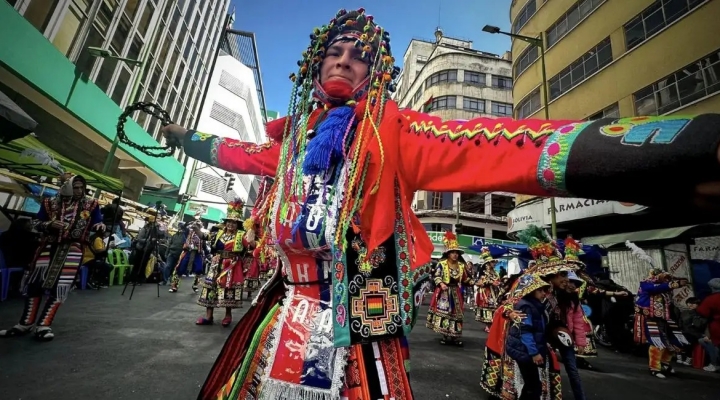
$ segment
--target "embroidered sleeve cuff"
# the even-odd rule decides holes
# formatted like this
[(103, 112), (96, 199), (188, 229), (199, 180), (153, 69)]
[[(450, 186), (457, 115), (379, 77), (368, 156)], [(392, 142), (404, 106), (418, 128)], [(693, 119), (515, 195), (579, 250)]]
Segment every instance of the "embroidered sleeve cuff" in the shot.
[[(606, 118), (599, 120), (568, 125), (557, 130), (545, 143), (538, 166), (537, 175), (538, 181), (546, 190), (559, 195), (571, 194), (576, 197), (600, 199), (608, 198), (608, 191), (614, 188), (623, 188), (613, 191), (611, 198), (643, 205), (659, 205), (684, 195), (691, 199), (696, 184), (720, 178), (717, 154), (720, 143), (720, 114), (707, 114), (694, 117), (672, 116), (638, 117), (618, 119)], [(675, 196), (666, 196), (670, 184)]]
[(216, 136), (203, 133), (193, 130), (189, 130), (184, 139), (183, 144), (183, 149), (188, 156), (204, 163), (217, 167), (217, 147), (220, 139)]

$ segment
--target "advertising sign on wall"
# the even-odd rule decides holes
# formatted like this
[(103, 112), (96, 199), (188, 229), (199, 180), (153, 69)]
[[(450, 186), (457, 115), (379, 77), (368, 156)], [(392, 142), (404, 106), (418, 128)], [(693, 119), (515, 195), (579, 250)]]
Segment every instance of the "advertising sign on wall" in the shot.
[(507, 227), (508, 233), (521, 231), (525, 229), (530, 225), (545, 226), (545, 223), (543, 210), (544, 206), (544, 201), (539, 201), (536, 203), (525, 205), (516, 208), (509, 212), (507, 216)]
[[(646, 208), (632, 203), (623, 203), (614, 201), (585, 199), (581, 198), (555, 198), (556, 220), (558, 223), (563, 222), (611, 214), (626, 214), (636, 212)], [(551, 215), (550, 199), (543, 200), (545, 221), (550, 221)]]
[[(685, 278), (692, 282), (689, 265), (689, 260), (685, 244), (672, 244), (664, 247), (663, 251), (664, 253), (667, 270), (670, 273), (676, 278)], [(692, 285), (689, 285), (673, 290), (673, 300), (676, 306), (681, 308), (685, 308), (685, 302), (687, 298), (694, 296)]]
[(720, 254), (720, 236), (715, 236), (711, 237), (695, 238), (695, 244), (690, 246), (690, 257), (694, 260), (715, 260)]

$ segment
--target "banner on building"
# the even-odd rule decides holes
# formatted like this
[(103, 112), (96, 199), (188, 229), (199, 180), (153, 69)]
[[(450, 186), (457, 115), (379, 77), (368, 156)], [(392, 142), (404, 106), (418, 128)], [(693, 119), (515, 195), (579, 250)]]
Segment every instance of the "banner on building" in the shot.
[(713, 260), (720, 261), (720, 236), (715, 236), (711, 237), (695, 238), (695, 244), (690, 246), (690, 256), (692, 260)]
[(545, 226), (545, 220), (543, 216), (544, 201), (538, 201), (538, 202), (521, 206), (514, 209), (507, 214), (507, 229), (508, 233), (517, 232), (524, 230), (530, 225)]
[[(692, 283), (692, 277), (690, 271), (689, 255), (685, 244), (674, 244), (663, 247), (663, 249), (667, 271), (675, 278), (685, 278)], [(673, 293), (673, 301), (675, 305), (681, 308), (686, 308), (685, 301), (690, 297), (694, 296), (692, 284), (674, 290)]]
[[(582, 219), (611, 214), (628, 214), (640, 211), (646, 208), (637, 204), (603, 200), (595, 200), (579, 198), (555, 198), (556, 219), (557, 223)], [(544, 199), (543, 203), (544, 209), (544, 217), (547, 224), (551, 219), (551, 199)]]

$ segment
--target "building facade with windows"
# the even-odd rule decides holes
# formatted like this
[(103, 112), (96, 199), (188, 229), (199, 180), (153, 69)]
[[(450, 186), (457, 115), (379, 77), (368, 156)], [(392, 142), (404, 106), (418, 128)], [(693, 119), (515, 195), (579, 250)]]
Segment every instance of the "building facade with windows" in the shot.
[[(500, 56), (473, 49), (472, 42), (443, 36), (442, 31), (437, 29), (434, 41), (412, 39), (404, 55), (403, 66), (394, 97), (400, 107), (428, 112), (444, 119), (470, 119), (481, 116), (494, 117), (512, 117), (512, 93), (511, 62), (508, 54)], [(416, 213), (429, 231), (454, 230), (459, 217), (463, 233), (483, 237), (505, 239), (505, 216), (514, 204), (513, 195), (508, 193), (489, 193), (467, 194), (418, 191), (415, 195), (414, 205)]]
[[(246, 142), (263, 143), (267, 141), (264, 125), (267, 119), (260, 69), (254, 34), (229, 29), (221, 43), (221, 48), (210, 80), (205, 103), (199, 114), (198, 130), (216, 135)], [(229, 201), (239, 197), (246, 202), (247, 217), (257, 197), (259, 181), (255, 176), (250, 175), (232, 174), (220, 169), (191, 159), (191, 164), (186, 173), (183, 186), (187, 185), (187, 193), (191, 195), (192, 199), (186, 213), (193, 214), (193, 208), (207, 206), (207, 220), (219, 221), (218, 215), (224, 215)]]
[[(58, 152), (97, 170), (102, 169), (115, 134), (115, 127), (122, 108), (136, 101), (154, 102), (169, 112), (172, 122), (191, 127), (196, 123), (202, 94), (207, 83), (211, 59), (215, 54), (219, 36), (225, 25), (229, 0), (5, 0), (0, 3), (0, 29), (9, 33), (0, 32), (0, 36), (18, 38), (13, 45), (0, 51), (0, 83), (40, 122), (37, 134), (40, 139)], [(108, 174), (123, 180), (126, 186), (125, 197), (138, 198), (143, 187), (166, 188), (178, 187), (183, 179), (185, 157), (179, 149), (174, 157), (162, 158), (149, 157), (121, 143), (111, 163)], [(126, 133), (131, 140), (143, 145), (165, 144), (159, 132), (161, 122), (138, 112), (126, 125)], [(103, 49), (102, 53), (90, 51), (90, 47)]]
[[(715, 16), (720, 15), (720, 0), (512, 0), (510, 15), (513, 33), (534, 37), (540, 36), (544, 42), (547, 83), (542, 81), (540, 48), (519, 40), (512, 41), (515, 112), (516, 118), (543, 118), (546, 103), (550, 119), (592, 120), (604, 117), (625, 117), (682, 114), (692, 115), (720, 110), (720, 37)], [(559, 234), (570, 233), (590, 235), (678, 226), (686, 222), (667, 215), (656, 215), (654, 210), (621, 203), (611, 205), (584, 199), (574, 199), (568, 202), (558, 200), (556, 208)], [(518, 230), (521, 221), (550, 221), (549, 202), (529, 196), (518, 196), (517, 207), (507, 219), (513, 231)], [(542, 84), (547, 84), (548, 100), (543, 99)]]

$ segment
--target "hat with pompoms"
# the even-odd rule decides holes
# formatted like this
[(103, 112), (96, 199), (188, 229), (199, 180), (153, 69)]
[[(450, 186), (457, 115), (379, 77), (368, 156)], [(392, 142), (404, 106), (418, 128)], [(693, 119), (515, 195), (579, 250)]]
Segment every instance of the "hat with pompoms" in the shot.
[(446, 231), (443, 239), (443, 243), (445, 247), (443, 254), (443, 258), (446, 258), (450, 252), (456, 252), (459, 254), (463, 254), (464, 252), (460, 247), (458, 242), (457, 237), (453, 232)]
[(567, 237), (564, 241), (565, 251), (565, 260), (569, 263), (573, 263), (579, 266), (584, 266), (585, 264), (578, 257), (584, 253), (582, 249), (582, 245), (577, 241), (571, 237)]
[(479, 255), (480, 263), (481, 267), (483, 267), (489, 263), (490, 263), (497, 260), (493, 258), (490, 252), (489, 247), (485, 246), (483, 246)]
[(232, 201), (228, 203), (227, 211), (227, 215), (223, 220), (229, 220), (239, 222), (243, 220), (244, 206), (244, 202), (241, 198), (237, 198)]
[(520, 241), (527, 245), (530, 252), (535, 262), (532, 268), (528, 268), (528, 272), (543, 276), (566, 272), (575, 269), (575, 266), (565, 261), (558, 249), (556, 244), (543, 229), (535, 225), (531, 225), (517, 235)]

